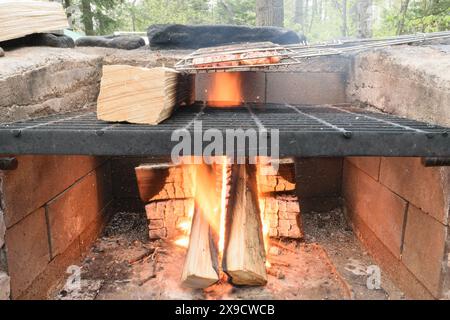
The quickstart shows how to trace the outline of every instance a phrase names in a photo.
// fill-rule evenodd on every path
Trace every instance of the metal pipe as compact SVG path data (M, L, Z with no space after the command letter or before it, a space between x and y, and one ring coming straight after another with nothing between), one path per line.
M421 159L422 165L426 167L448 166L450 166L450 157L427 157Z

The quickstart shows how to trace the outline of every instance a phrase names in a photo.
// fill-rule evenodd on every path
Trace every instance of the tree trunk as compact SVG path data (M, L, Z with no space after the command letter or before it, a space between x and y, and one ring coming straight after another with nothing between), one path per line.
M69 23L69 25L71 28L73 24L72 17L72 12L69 10L68 10L71 6L71 0L64 0L63 2L63 6L66 11L67 18Z
M295 0L294 17L293 22L296 23L300 24L302 32L304 32L304 1L302 0Z
M132 31L135 32L136 30L136 11L135 13L136 7L136 0L134 0L133 2L132 0L131 7L132 5L131 12L132 27Z
M397 35L398 35L402 34L404 26L405 19L409 4L410 0L403 0L401 6L399 15L400 17L397 27Z
M93 18L93 13L91 7L91 1L89 0L81 0L82 21L83 23L86 35L94 35Z
M310 23L308 28L308 32L312 32L311 31L315 16L317 12L317 0L313 0L312 5L311 14Z
M356 14L357 36L359 38L368 38L372 37L371 12L372 0L361 0L356 3Z
M341 5L342 11L342 22L341 33L343 37L347 37L348 33L347 20L347 0L342 0L342 7Z
M275 26L284 27L284 5L283 0L256 0L256 22L257 26Z

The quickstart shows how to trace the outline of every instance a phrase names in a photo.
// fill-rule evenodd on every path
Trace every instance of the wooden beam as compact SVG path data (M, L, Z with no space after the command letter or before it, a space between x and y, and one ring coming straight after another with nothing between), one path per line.
M56 2L31 1L29 0L24 1L10 0L2 0L0 3L0 42L8 40L20 38L30 34L47 32L64 29L69 27L66 15L61 4Z
M223 266L225 271L231 278L232 283L238 285L265 285L267 282L267 275L265 265L265 253L260 212L258 205L256 181L256 167L249 165L239 164L241 165L233 165L231 193L227 216L228 222Z
M159 123L170 117L175 108L184 104L191 104L193 101L193 79L191 75L185 75L169 68L159 67L151 69L147 68L124 65L108 65L103 67L103 72L99 97L97 103L97 115L98 119L107 121L120 122L124 121L132 123L149 124L154 125Z

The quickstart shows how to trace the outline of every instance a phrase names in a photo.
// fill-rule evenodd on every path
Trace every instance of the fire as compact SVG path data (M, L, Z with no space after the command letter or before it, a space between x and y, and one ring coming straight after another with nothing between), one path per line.
M241 74L238 72L218 72L214 73L211 73L211 80L207 92L208 98L207 96L208 105L215 107L234 106L241 105L242 101L241 78Z
M259 189L259 182L258 180L262 173L263 174L264 174L261 166L261 163L267 163L269 159L264 159L260 158L259 164L257 166L257 176L258 196L259 204L261 220L262 224L262 230L263 236L264 246L266 253L266 260L267 258L267 254L269 247L269 232L270 224L267 213L265 211L265 203L264 196L263 198L261 192ZM267 260L266 261L266 268L270 268L271 267L271 263Z
M179 238L174 241L174 243L178 246L185 248L187 248L189 244L189 237L187 236L183 236Z
M212 230L218 237L218 248L219 258L223 257L225 242L225 233L227 209L227 158L223 157L218 161L216 161L216 167L204 164L186 166L192 181L191 185L194 191L195 205L193 205L189 213L189 219L178 223L177 228L182 231L183 235L174 241L175 244L181 247L187 248L189 244L189 238L191 226L191 221L194 213L195 207L204 215ZM265 200L258 189L258 199L261 218L264 247L267 254L269 246L269 229L270 225L267 214L265 211ZM215 171L220 172L220 194L217 190L216 184L217 180ZM257 165L257 178L261 173L261 166ZM270 262L266 259L266 267L271 268Z
M226 204L227 188L227 158L223 157L222 165L221 188L221 195L220 199L221 207L220 220L219 243L219 253L222 254L224 250L225 236L226 214L227 202Z
M204 215L214 233L220 236L219 242L223 241L223 233L221 236L221 202L216 190L216 176L212 166L202 164L185 166L188 171L194 196L194 201L195 203L189 213L189 221L182 221L177 225L177 229L183 231L183 236L177 239L174 243L182 247L188 247L190 230L191 226L191 221L194 213L195 207L198 209L200 214Z
M188 219L180 221L177 225L177 229L181 231L183 234L182 236L174 241L174 243L178 246L185 248L187 248L189 244L189 237L191 229L191 224L194 211L195 207L194 203L189 209L188 215Z

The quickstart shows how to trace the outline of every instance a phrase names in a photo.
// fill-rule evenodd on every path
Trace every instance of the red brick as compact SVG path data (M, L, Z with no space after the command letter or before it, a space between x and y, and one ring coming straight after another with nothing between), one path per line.
M346 103L345 84L345 75L342 73L322 73L282 72L270 73L266 73L266 90L267 94L266 101L268 103L312 104L323 104Z
M344 162L343 193L345 200L345 204L348 206L352 213L358 215L396 257L400 256L401 243L402 237L404 218L407 202L373 179L368 175L348 162Z
M438 222L424 212L410 204L408 209L403 251L402 256L402 260L408 268L433 294L436 298L440 296L441 284L443 272L443 267L447 261L445 261L445 244L447 237L447 227Z
M83 156L18 156L19 167L16 170L4 172L3 191L3 199L5 206L5 221L8 228L18 222L28 214L40 207L66 189L81 177L96 168L103 160L103 158Z
M164 226L164 220L160 219L152 219L154 220L149 220L149 228L150 230L163 228Z
M101 216L103 208L112 200L112 196L109 165L105 164L88 174L60 195L46 205L49 224L49 228L52 258L61 253L68 247L68 246L76 238L94 221Z
M357 167L366 173L374 179L378 181L379 177L380 164L381 158L379 157L348 157L344 159L350 161L353 165Z
M162 210L157 210L158 202L153 202L151 203L150 203L145 206L146 214L148 219L163 219L164 217L164 211Z
M30 285L33 281L46 267L50 260L48 238L46 221L44 208L40 208L30 214L25 218L7 230L6 235L7 257L9 273L11 280L11 293L13 299L21 295Z
M162 229L149 230L149 238L152 239L162 239L167 237L167 232L166 228L160 228Z
M381 183L423 211L428 213L443 224L448 224L448 215L450 207L450 168L441 167L427 168L422 166L420 158L382 158L381 162L380 177Z

